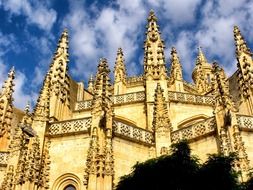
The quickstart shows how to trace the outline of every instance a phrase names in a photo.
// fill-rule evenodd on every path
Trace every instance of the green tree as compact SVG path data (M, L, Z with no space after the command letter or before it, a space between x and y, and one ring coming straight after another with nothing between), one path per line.
M208 159L204 164L200 164L197 158L191 155L191 151L186 141L184 141L171 146L171 150L172 154L149 160L143 163L137 163L133 168L133 172L130 174L122 177L116 189L119 190L139 190L143 189L148 190L161 190L165 189L172 190L209 190L238 190L243 187L237 182L237 176L232 167L235 156L233 155L228 156L216 155L210 155Z
M122 177L117 187L117 190L138 190L143 189L148 190L173 189L182 190L187 189L187 190L195 188L193 182L197 172L199 169L199 165L198 160L190 155L190 149L186 142L181 142L172 146L172 154L160 157L155 159L151 159L143 163L137 163L133 168L133 172L130 174Z
M196 180L199 180L198 187L198 189L213 190L236 190L241 189L241 185L239 183L237 178L237 174L233 169L232 164L233 166L233 162L236 158L235 155L231 154L230 156L218 155L212 154L214 155L209 155L209 157L207 161L201 166L196 177Z

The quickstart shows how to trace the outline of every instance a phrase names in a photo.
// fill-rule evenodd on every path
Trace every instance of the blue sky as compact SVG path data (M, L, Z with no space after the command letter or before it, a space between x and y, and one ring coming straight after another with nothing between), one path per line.
M72 0L0 0L0 85L4 81L11 66L16 66L16 82L14 100L17 107L23 109L27 101L35 102L44 76L50 63L60 35L64 28L68 28L70 45L70 56L69 71L74 80L87 82L89 75L96 72L96 67L100 57L106 57L113 71L117 48L122 46L125 56L128 75L137 75L142 73L143 47L145 36L147 18L150 8L154 10L158 18L158 22L166 47L165 53L168 69L170 65L169 59L171 46L175 46L178 52L183 67L184 77L187 81L191 81L191 73L194 66L197 52L197 47L201 46L209 62L216 60L223 66L230 76L236 69L235 51L233 37L233 26L238 25L249 46L252 50L253 38L253 1L245 0L216 0L212 1L194 0L130 0L98 1L88 0L84 1Z

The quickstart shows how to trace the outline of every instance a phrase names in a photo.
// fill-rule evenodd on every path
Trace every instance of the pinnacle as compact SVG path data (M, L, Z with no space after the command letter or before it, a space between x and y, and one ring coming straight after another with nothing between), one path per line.
M67 28L65 28L62 33L61 36L60 40L65 37L66 38L68 38L68 32Z
M171 54L177 54L176 48L174 47L172 47L171 52Z
M123 51L121 47L119 47L117 51L117 54L122 54L123 56Z
M156 22L157 20L157 18L153 9L151 9L149 14L148 21L151 22Z
M93 80L93 75L91 73L88 83L93 83L94 79Z
M122 62L124 66L124 57L123 59L124 56L122 48L118 48L117 53L116 61L116 65L122 65Z
M173 62L176 58L179 62L178 54L177 56L177 51L175 47L172 47L171 52L171 58Z
M239 27L236 25L234 27L234 33L240 33Z
M25 110L25 114L29 114L30 112L30 102L28 101L26 106L25 107L24 112Z
M204 63L208 63L207 62L206 58L202 50L201 46L199 46L198 49L198 55L196 61L196 65L202 64L201 65Z
M10 78L14 78L15 72L15 70L14 65L10 70L8 74L9 79Z

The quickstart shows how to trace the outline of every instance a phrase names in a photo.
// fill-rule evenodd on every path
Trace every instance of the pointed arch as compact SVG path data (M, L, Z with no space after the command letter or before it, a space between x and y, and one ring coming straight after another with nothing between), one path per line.
M53 185L52 190L65 190L65 188L69 186L73 186L76 190L81 190L81 181L78 176L74 175L76 174L69 173L67 173L62 175L56 179Z
M198 115L197 115L187 118L182 121L178 123L177 127L178 129L182 128L187 127L200 121L202 121L210 117L204 114L200 114Z

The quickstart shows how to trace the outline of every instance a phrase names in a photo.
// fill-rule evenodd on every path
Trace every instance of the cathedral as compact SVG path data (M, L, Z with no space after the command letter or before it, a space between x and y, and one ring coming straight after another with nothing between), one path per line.
M217 62L209 63L200 47L192 74L193 84L184 80L179 55L175 47L171 48L170 60L166 66L164 51L165 47L159 29L157 18L151 10L147 20L147 28L144 46L143 73L138 76L128 76L126 70L123 51L120 47L117 52L115 64L113 72L114 78L110 78L110 71L107 59L101 58L98 62L97 71L94 77L90 77L86 88L82 82L74 81L68 73L68 33L65 29L60 38L50 66L44 78L37 101L32 111L28 105L21 111L13 106L13 96L15 80L15 72L13 67L9 72L0 92L0 190L114 190L122 176L130 173L136 163L170 153L170 145L184 139L188 141L194 155L198 156L203 163L206 159L208 154L221 153L228 156L232 151L236 153L238 158L234 163L235 170L239 172L240 181L246 181L253 164L253 65L252 54L238 27L234 26L235 55L237 62L237 69L229 78Z

